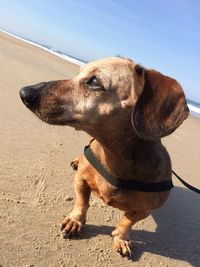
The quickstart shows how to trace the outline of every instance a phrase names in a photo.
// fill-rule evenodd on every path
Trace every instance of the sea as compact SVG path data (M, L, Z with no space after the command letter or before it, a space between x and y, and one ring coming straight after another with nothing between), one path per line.
M17 35L14 34L1 29L0 30L0 31L20 40L40 48L65 60L81 66L87 63L87 62L73 56L65 53L49 46L39 43L33 41L29 39L27 39L21 36ZM191 114L199 118L200 118L200 103L198 103L192 100L188 99L187 98L187 103Z
M200 104L195 102L196 101L194 101L187 99L187 104L190 110L190 113L199 118L200 118Z

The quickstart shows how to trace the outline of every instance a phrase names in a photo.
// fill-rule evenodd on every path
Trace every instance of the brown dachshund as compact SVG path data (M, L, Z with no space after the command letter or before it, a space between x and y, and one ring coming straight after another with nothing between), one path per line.
M177 81L154 70L148 70L128 59L113 57L92 62L82 67L80 72L74 79L46 82L26 87L21 89L20 95L24 104L42 120L50 124L65 125L87 132L94 140L90 145L93 152L103 167L111 174L123 180L133 180L154 183L169 180L172 176L170 157L161 142L161 138L173 132L188 116L189 112L183 90ZM62 224L62 230L67 237L71 237L79 233L86 220L86 215L89 205L89 200L91 191L109 205L124 211L124 215L112 233L114 240L114 250L127 257L131 254L131 243L129 239L129 232L134 224L150 215L151 211L161 207L168 197L170 191L156 192L146 192L119 188L112 185L103 177L96 170L87 160L83 154L71 164L78 169L75 179L76 202L74 208Z

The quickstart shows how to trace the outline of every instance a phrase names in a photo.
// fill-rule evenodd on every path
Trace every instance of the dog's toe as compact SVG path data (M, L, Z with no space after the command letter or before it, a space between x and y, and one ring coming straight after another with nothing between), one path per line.
M78 158L74 159L73 161L71 161L70 165L73 169L74 170L78 170L79 159Z
M61 228L61 229L63 236L64 239L71 238L79 235L81 231L82 226L81 222L74 221L73 219L69 218L68 218L62 223Z
M132 253L132 243L131 241L123 240L118 238L114 238L114 247L115 251L119 253L119 254L123 256L130 257Z

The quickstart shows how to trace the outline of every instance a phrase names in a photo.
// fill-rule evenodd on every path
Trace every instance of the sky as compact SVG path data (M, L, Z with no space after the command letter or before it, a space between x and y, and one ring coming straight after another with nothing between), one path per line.
M200 0L194 0L114 0L16 0L0 0L0 28L7 31L60 50L68 54L83 60L89 61L104 57L119 55L130 58L148 68L153 68L161 72L178 80L181 84L186 94L187 98L200 103L200 23Z

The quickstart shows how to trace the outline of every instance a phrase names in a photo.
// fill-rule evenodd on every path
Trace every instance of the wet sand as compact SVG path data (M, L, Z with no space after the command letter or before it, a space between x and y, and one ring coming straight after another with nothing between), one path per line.
M110 234L121 215L121 212L105 205L98 199L92 197L88 214L87 225L80 239L70 240L63 240L59 228L64 216L72 209L74 201L74 191L73 187L74 173L69 166L70 161L80 153L87 142L87 136L68 127L51 126L43 123L29 112L21 102L19 96L19 89L24 86L42 81L69 78L75 75L80 68L74 64L61 59L49 53L0 32L0 149L0 265L5 266L116 266L171 266L181 267L188 266L200 266L200 196L183 187L175 178L173 179L176 186L172 191L170 198L163 208L155 212L149 218L136 224L133 229L131 235L133 242L133 255L131 261L121 257L113 251ZM175 133L163 140L171 156L174 170L192 184L200 188L200 120L191 116Z

